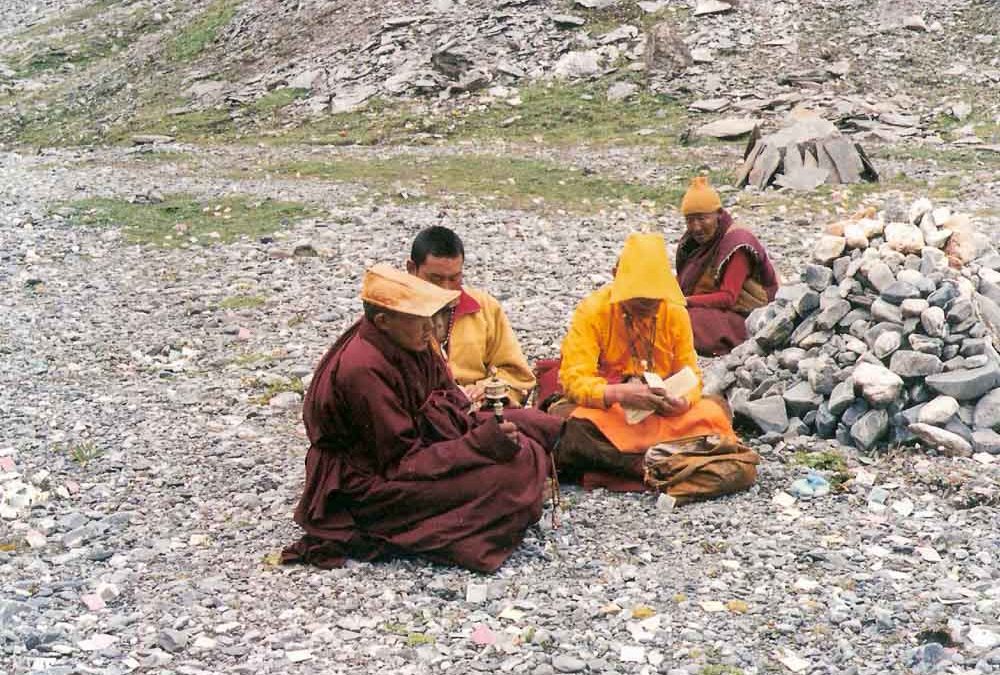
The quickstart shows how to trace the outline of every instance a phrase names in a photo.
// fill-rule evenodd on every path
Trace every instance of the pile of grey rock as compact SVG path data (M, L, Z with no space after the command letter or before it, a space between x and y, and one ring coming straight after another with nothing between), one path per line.
M761 190L771 184L797 190L810 191L823 184L854 183L864 181L877 182L878 174L860 144L851 141L840 132L834 124L821 118L815 111L797 107L789 116L789 124L777 132L760 139L757 128L747 148L742 166L737 175L736 183L739 188L751 184Z
M706 370L706 391L725 394L736 415L752 421L766 434L816 435L867 451L877 447L919 443L951 455L1000 454L1000 359L996 350L1000 315L1000 257L985 236L975 230L970 218L920 199L905 212L891 203L879 213L874 209L829 226L814 247L813 262L803 269L799 283L783 285L774 302L752 313L746 320L750 339Z

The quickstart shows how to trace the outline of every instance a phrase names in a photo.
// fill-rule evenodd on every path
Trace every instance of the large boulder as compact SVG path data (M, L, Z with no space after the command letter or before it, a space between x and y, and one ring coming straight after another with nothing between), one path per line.
M671 22L663 21L654 25L647 34L644 56L646 66L649 71L671 78L681 75L693 62L690 51L682 36L677 31Z

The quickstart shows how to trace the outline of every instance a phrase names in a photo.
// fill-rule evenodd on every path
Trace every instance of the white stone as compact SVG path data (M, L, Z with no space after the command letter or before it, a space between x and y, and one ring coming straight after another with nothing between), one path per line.
M31 530L26 534L25 538L28 544L32 548L39 548L44 547L46 543L46 539L45 535L35 530Z
M918 414L918 423L942 426L946 425L958 412L960 406L957 400L949 396L938 396L921 408Z
M829 263L841 256L845 249L847 240L843 237L832 235L822 235L814 248L813 257L817 262L825 264Z
M617 82L609 88L607 95L609 101L618 101L626 99L636 93L639 88L636 84L628 82Z
M848 222L844 228L844 237L848 248L867 248L869 241L863 225L859 222Z
M930 424L917 423L909 425L909 430L928 446L941 449L948 455L955 456L970 457L972 453L972 447L970 443L957 434Z
M105 634L97 634L93 636L78 642L77 645L82 651L99 651L108 648L119 640L116 636Z
M778 491L773 495L771 502L783 508L788 508L792 506L796 503L796 498L793 496L783 491Z
M856 390L860 389L862 396L875 407L882 407L887 406L898 398L904 382L899 376L883 366L870 363L862 362L855 367L852 377Z
M930 306L921 313L920 318L921 324L926 334L931 337L943 337L947 335L947 326L945 314L942 308L935 306Z
M556 63L553 70L555 76L559 78L573 78L586 77L597 73L600 69L600 54L592 49L587 51L572 51L562 56Z
M883 235L885 227L885 222L880 218L864 218L857 221L862 227L866 238L870 239L874 237Z
M935 563L941 561L941 557L935 549L931 547L916 547L915 552L919 554L921 558L927 562Z
M645 650L642 646L626 645L622 645L620 653L620 659L624 662L644 663L646 659L645 654Z
M819 584L816 580L804 577L799 577L794 586L795 590L807 593L814 591L819 588Z
M731 4L717 0L698 0L694 12L694 16L700 16L728 12L734 8Z
M1000 633L990 630L980 626L971 626L967 634L968 640L979 649L992 649L1000 644Z
M94 593L106 601L110 601L118 597L120 593L118 586L112 583L104 582L97 583Z
M777 659L787 668L794 673L804 672L810 668L810 662L803 659L787 648L784 648L777 653Z
M880 359L884 359L896 351L901 346L902 338L899 332L893 331L887 331L876 339L872 347L873 354Z
M924 298L910 298L903 300L900 306L904 318L920 317L925 310L929 307L929 303Z
M217 641L214 639L203 635L196 638L193 644L194 647L198 649L211 650L217 646Z
M901 253L910 253L919 254L925 244L923 234L920 229L915 226L904 223L888 223L885 229L885 238L887 243L890 248Z
M288 87L295 89L312 89L320 78L324 75L324 71L320 69L311 69L302 72L293 78L288 83Z
M284 410L289 410L298 408L301 402L301 395L293 391L284 391L275 395L268 401L268 405L273 408Z
M286 656L290 662L297 663L313 659L313 653L309 650L295 650L286 652Z
M892 503L891 508L898 514L903 517L907 517L913 513L914 509L914 505L913 501L907 498L897 500Z
M487 601L489 588L487 584L478 584L470 583L467 585L466 598L466 602L474 604L479 604Z

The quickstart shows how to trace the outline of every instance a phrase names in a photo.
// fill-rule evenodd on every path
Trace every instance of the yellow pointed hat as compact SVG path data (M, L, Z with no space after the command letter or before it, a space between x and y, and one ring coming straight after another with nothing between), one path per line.
M665 300L682 306L686 304L684 297L671 267L665 241L661 234L653 233L632 233L627 238L618 262L614 279L612 283L610 302L616 303L635 298L645 298Z
M682 200L681 211L684 216L696 213L714 213L723 207L719 193L710 185L708 176L697 176L692 179L689 187Z

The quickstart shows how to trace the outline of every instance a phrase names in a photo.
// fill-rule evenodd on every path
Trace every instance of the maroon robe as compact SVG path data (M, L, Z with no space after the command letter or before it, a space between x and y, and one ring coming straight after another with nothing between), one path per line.
M745 318L754 307L765 305L774 299L779 286L778 278L765 248L749 230L734 226L730 214L722 210L715 236L708 242L700 244L685 232L678 245L676 257L677 278L685 297L718 291L727 264L736 252L745 252L750 262L750 270L742 289L754 288L756 299L745 292L733 307L688 306L688 312L691 320L696 350L702 356L713 356L726 354L748 338Z
M510 410L504 414L520 428L517 444L504 434L492 415L468 416L469 401L454 382L442 357L430 349L417 353L402 349L366 319L361 319L338 340L319 363L304 403L304 422L311 444L306 459L306 482L294 519L307 533L283 552L283 562L301 561L326 568L342 565L346 557L367 560L401 554L414 554L480 571L494 571L508 558L521 541L526 529L541 517L544 485L551 465L549 454L561 431L562 420L534 410Z

